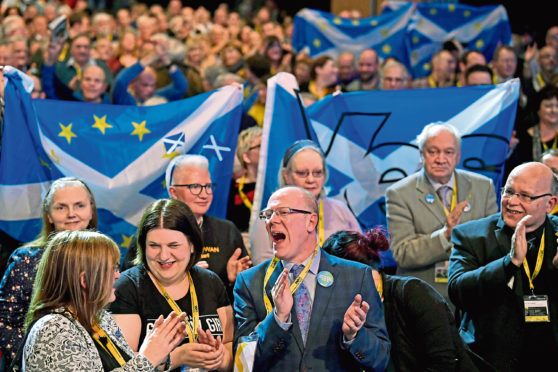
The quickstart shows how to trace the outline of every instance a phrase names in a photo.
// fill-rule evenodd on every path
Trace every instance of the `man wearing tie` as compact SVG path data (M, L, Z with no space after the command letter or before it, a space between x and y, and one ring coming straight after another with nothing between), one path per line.
M372 280L370 268L361 264L340 259L326 253L319 248L317 242L318 209L316 199L307 191L299 187L289 186L278 190L270 198L266 209L261 212L260 217L265 220L268 234L274 246L275 258L239 274L234 290L234 309L238 330L235 334L235 346L241 337L254 333L257 337L254 364L254 371L362 371L383 371L388 364L390 347L382 311L381 302Z
M397 274L419 277L430 284L449 301L447 290L447 268L452 246L450 241L452 229L460 223L485 217L497 211L495 192L492 181L482 175L455 169L460 159L461 138L454 127L445 123L431 123L426 126L417 138L423 169L399 181L387 189L386 196L388 230L392 240L391 249L398 265Z

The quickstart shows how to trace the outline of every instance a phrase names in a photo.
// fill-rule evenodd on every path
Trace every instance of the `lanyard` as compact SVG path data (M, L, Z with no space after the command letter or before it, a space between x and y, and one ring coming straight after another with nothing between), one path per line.
M558 140L558 129L555 134L553 143L552 148L552 149L556 149L557 148ZM541 142L544 150L548 150L548 146L541 138Z
M325 239L324 219L323 207L323 203L322 199L320 199L319 204L319 229L318 233L319 237L319 246L323 246Z
M523 264L524 269L526 274L529 281L529 285L532 293L534 296L534 288L533 281L538 275L541 269L543 261L544 253L545 230L543 232L538 252L534 271L532 276L531 276L529 267L526 258L524 259Z
M429 84L432 88L436 88L437 86L435 81L432 76L429 76L428 78Z
M76 63L75 63L74 67L76 71L76 74L79 80L80 79L82 78L82 70L80 66Z
M265 292L265 288L267 284L279 261L279 259L275 256L269 265L266 271L264 279L263 288L263 296L264 302L268 316L271 312L273 307L270 300ZM316 255L318 251L318 244L309 262L302 271L299 275L293 282L290 286L291 293L294 293L303 281L305 278Z
M380 274L377 281L376 286L377 291L381 299L383 300L383 282L381 274Z
M96 333L93 336L94 340L107 352L111 354L111 355L117 362L122 368L126 363L124 359L119 351L113 342L108 336L104 330L95 322L93 325L93 329ZM105 345L100 339L102 338L107 340Z
M238 190L239 195L244 205L251 211L252 209L252 203L247 196L243 191L244 184L245 180L245 176L242 176L239 181Z
M457 187L456 178L454 175L454 186L451 203L450 207L450 211L448 211L446 207L444 202L442 200L442 205L444 209L446 216L454 209L457 203Z
M199 309L197 297L191 274L188 271L189 288L192 306L193 328L189 321L185 322L190 343L197 341L197 331L199 327ZM153 275L153 278L155 281L162 294L170 306L178 315L182 313L181 309L171 297L165 289Z
M542 77L541 73L538 73L537 75L537 79L539 83L541 88L543 88L546 84L546 83Z

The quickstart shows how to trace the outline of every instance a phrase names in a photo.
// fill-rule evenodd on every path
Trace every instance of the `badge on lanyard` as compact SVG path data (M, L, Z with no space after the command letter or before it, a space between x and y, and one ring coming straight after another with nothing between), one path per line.
M320 271L317 276L317 280L320 285L324 287L330 287L333 283L334 282L334 278L332 274L328 271Z
M435 283L448 283L448 275L449 261L447 260L445 261L439 262L435 264L435 275L434 279Z
M528 322L550 322L549 314L548 301L548 296L544 295L524 295L525 321Z
M435 199L434 195L430 194L428 194L427 196L426 194L425 200L427 204L433 204L435 200Z

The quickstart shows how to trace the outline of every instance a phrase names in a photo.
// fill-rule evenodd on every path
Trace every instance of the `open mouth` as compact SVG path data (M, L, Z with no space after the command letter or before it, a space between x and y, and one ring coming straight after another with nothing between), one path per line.
M168 269L172 267L172 265L177 261L170 261L162 262L158 261L158 265L159 264L161 268L166 269Z
M273 232L272 234L273 242L276 243L285 239L286 237L284 233L277 232Z

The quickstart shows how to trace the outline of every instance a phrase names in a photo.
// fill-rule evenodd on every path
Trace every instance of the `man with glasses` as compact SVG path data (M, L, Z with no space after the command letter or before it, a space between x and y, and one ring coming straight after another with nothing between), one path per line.
M430 284L449 301L447 293L447 269L452 245L450 241L452 229L460 223L489 216L497 211L496 194L491 180L479 174L456 169L460 159L461 140L457 131L453 126L441 122L428 124L417 138L423 169L399 181L388 188L386 192L387 218L388 229L392 239L391 249L398 266L397 275L418 277Z
M558 260L556 238L558 230L558 217L548 215L557 203L558 179L546 165L536 162L521 164L512 170L501 193L501 213L457 226L453 231L452 240L454 247L450 260L449 275L449 295L456 306L464 312L460 332L466 342L499 371L537 371L548 370L550 363L555 363L555 356L558 349Z
M181 201L188 205L196 218L202 232L204 245L199 265L212 271L219 275L227 287L229 294L232 300L232 288L239 272L251 266L251 261L244 244L240 232L232 222L212 216L206 214L211 205L215 188L210 176L208 159L201 155L183 155L175 158L168 165L166 172L166 183L169 194L173 198ZM135 249L129 249L126 261L135 257Z
M388 363L390 346L384 322L381 302L373 283L370 267L354 262L340 259L330 255L320 249L317 242L318 206L315 198L308 190L295 186L286 186L273 193L269 199L266 209L261 212L260 217L265 223L269 238L274 247L276 257L239 274L234 291L235 296L234 309L238 330L235 334L235 347L244 351L248 334L252 343L256 342L253 371L339 371L384 370Z

